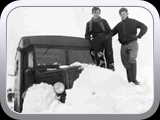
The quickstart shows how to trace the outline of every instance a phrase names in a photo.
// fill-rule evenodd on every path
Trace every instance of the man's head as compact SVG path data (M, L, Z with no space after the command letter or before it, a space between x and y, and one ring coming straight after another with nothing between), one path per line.
M99 7L93 7L92 10L92 14L94 18L98 18L100 15L101 11Z
M128 10L125 8L121 8L119 11L120 16L122 20L125 20L128 16Z

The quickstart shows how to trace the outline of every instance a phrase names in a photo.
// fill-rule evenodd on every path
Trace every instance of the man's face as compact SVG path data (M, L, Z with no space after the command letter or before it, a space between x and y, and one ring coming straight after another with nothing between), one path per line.
M125 11L124 11L120 13L120 16L122 20L124 20L128 17L128 13Z
M94 18L98 18L100 15L100 11L98 10L94 11L93 10L92 14Z

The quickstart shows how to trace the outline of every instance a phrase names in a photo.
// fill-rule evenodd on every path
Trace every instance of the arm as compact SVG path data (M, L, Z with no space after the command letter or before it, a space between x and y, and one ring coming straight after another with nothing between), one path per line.
M137 34L137 38L141 38L147 31L147 29L148 29L146 25L141 22L140 22L136 20L137 26L137 28L140 28L140 31L138 35Z
M118 32L117 26L119 25L116 25L112 30L112 36L116 35Z
M112 31L107 21L105 19L104 22L104 26L107 33L112 36Z
M89 31L89 23L87 23L86 26L85 39L91 40L91 35Z

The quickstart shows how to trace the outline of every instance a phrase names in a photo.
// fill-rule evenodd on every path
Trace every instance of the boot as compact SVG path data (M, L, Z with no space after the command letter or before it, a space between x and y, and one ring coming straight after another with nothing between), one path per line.
M104 68L105 68L105 60L103 52L99 52L97 53L98 65L96 65Z
M133 81L132 78L131 67L127 68L126 67L127 78L129 83Z
M110 64L106 67L109 69L113 71L115 71L114 63Z
M90 54L93 62L97 67L99 63L98 62L97 56L95 52L95 51L92 50L91 52L90 50Z
M106 64L105 66L105 61L101 60L100 61L100 65L99 66L103 68L105 68Z
M135 85L140 85L140 81L139 83L136 78L137 72L137 64L135 63L131 63L131 70L133 82Z

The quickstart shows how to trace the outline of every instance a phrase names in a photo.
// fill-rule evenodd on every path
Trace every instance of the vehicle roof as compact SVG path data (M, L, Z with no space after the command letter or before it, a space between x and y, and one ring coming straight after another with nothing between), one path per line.
M24 36L26 37L22 37L19 43L19 47L22 48L27 47L29 45L54 45L58 46L71 47L89 47L91 46L90 41L84 38L77 37L63 36Z

